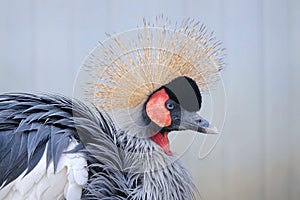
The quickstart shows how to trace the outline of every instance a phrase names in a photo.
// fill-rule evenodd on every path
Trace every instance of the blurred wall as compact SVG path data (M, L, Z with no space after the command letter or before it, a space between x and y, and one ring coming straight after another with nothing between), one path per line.
M226 106L227 114L222 136L211 154L205 159L197 159L201 137L196 139L182 157L190 169L204 200L298 200L300 196L300 133L298 124L300 120L300 76L300 0L215 0L206 1L180 0L125 1L105 0L0 0L0 92L43 92L60 93L68 96L72 95L73 83L81 63L90 50L99 42L106 38L105 33L114 33L142 26L143 17L151 20L162 13L174 22L190 17L205 23L209 30L214 30L216 37L223 42L227 56L226 60L228 64L222 73L226 95L226 102L217 103ZM218 110L213 114L218 116Z

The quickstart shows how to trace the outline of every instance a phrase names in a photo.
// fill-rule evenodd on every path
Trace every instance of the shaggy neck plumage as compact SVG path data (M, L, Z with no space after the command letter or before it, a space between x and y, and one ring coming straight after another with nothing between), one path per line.
M86 195L87 199L95 197L100 198L111 197L114 199L124 199L143 200L150 199L157 200L161 199L180 200L187 200L196 199L195 196L197 195L196 188L190 176L187 171L175 156L169 156L154 142L149 138L139 138L126 134L123 132L118 132L115 138L116 139L115 143L119 148L119 152L118 150L120 160L111 162L109 168L104 164L95 164L94 167L102 168L90 178L89 183L86 188L88 195ZM113 162L121 162L115 165L120 166L123 168L118 170L118 167L114 167ZM110 184L98 185L102 182L109 182ZM120 191L127 191L126 194L118 192ZM109 189L106 185L110 185Z

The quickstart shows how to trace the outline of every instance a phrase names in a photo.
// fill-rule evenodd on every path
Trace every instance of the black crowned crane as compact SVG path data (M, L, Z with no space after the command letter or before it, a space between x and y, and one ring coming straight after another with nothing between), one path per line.
M171 131L192 130L205 134L212 134L217 132L198 112L202 104L202 93L218 79L218 72L222 66L222 50L205 28L192 20L188 20L175 29L171 29L168 22L159 19L154 26L145 22L144 27L110 37L107 41L98 45L87 58L83 65L84 71L90 75L84 80L88 83L83 86L87 99L92 105L88 106L80 101L57 95L38 95L22 93L12 93L0 95L0 199L95 199L172 200L188 200L197 198L197 190L188 172L170 149L168 135Z

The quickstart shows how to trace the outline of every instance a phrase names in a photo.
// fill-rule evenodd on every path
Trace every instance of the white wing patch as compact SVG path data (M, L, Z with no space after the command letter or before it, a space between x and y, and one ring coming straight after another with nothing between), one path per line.
M45 151L40 161L37 165L29 174L24 177L26 170L19 177L4 188L0 189L0 199L11 200L35 200L33 199L42 200L58 200L63 199L72 200L76 200L81 198L82 189L83 185L87 183L88 177L87 162L81 153L65 154L63 153L58 163L57 171L56 171L55 175L52 161L46 170L46 151ZM73 149L78 143L73 138L68 147L67 150Z

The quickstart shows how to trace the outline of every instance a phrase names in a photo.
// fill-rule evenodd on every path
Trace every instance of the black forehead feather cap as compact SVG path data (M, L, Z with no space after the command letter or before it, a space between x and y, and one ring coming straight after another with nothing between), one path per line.
M195 81L188 77L184 76L181 76L176 78L169 83L164 86L164 87L170 98L174 100L182 106L185 110L190 111L196 111L200 110L202 101L202 97L199 89Z

